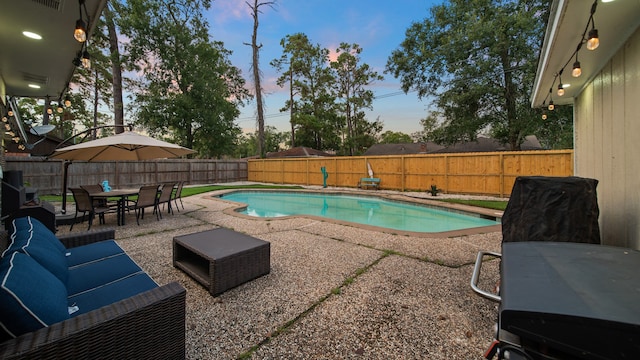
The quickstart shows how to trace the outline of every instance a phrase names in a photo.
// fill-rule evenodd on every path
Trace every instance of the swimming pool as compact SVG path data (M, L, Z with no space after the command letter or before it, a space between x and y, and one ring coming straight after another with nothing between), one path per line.
M242 203L248 205L239 212L250 216L271 218L295 215L310 215L409 232L445 232L500 224L500 220L488 219L475 214L451 211L444 208L432 207L420 204L389 200L380 197L327 193L264 191L235 191L218 196L222 199Z

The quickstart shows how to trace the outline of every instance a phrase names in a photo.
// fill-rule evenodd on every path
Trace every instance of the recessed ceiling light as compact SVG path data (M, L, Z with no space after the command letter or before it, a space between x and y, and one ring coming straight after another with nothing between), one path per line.
M23 35L27 37L32 39L41 40L42 38L42 36L36 33L28 31L23 31Z
M41 88L40 85L34 84L29 84L28 87L36 89L40 89Z

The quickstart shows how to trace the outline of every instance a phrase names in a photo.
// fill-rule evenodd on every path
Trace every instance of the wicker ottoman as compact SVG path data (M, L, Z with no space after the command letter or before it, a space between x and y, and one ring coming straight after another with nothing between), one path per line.
M207 288L212 296L218 295L229 289L270 272L270 243L247 235L223 228L219 228L197 233L174 237L173 242L173 266L182 270Z

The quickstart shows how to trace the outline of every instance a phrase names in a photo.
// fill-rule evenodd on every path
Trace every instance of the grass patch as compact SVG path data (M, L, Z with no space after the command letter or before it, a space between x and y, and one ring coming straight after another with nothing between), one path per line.
M301 186L268 185L258 184L251 184L249 185L210 185L204 186L184 187L182 193L182 197L186 197L213 191L235 189L302 189ZM62 202L62 195L39 195L39 198L44 201L53 202ZM67 197L67 202L70 203L74 202L73 197L69 195Z

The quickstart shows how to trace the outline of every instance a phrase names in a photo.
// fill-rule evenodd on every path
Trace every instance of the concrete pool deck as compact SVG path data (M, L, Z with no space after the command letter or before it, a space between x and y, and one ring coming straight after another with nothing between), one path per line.
M133 214L127 214L127 226L117 227L114 215L107 215L106 224L93 226L116 228L116 239L132 258L160 284L178 280L187 290L186 329L186 351L188 359L232 359L245 356L254 359L480 359L492 340L492 330L497 314L497 305L472 293L469 285L473 264L478 250L500 251L501 235L499 231L447 238L409 236L376 231L366 228L299 217L270 220L234 216L224 212L234 205L212 197L214 192L183 198L185 208L158 221L152 216L145 217L140 226L136 225ZM271 270L269 274L232 289L217 297L211 297L206 289L172 265L172 240L174 236L216 228L225 227L271 242ZM491 289L498 280L498 261L488 261L483 267L481 287ZM74 232L86 230L86 223L74 226ZM68 226L60 226L59 233L68 233Z

